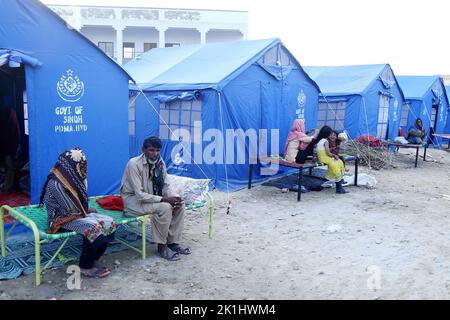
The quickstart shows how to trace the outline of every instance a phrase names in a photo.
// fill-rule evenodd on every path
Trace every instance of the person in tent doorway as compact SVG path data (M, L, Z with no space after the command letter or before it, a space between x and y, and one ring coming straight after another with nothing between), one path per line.
M15 164L16 154L19 145L20 137L20 131L19 124L15 110L9 107L0 108L0 164L4 162L5 170L5 183L0 187L0 191L9 193L15 191L15 182L16 168Z
M312 129L305 132L305 123L303 119L295 119L292 125L291 131L289 133L285 144L284 153L284 158L288 161L295 162L296 157L299 150L305 150L307 146L316 136L309 136L307 135L313 132L316 132L316 129Z
M318 160L323 163L327 164L328 170L326 177L327 179L336 183L336 193L347 193L347 192L342 185L344 181L343 180L343 175L345 171L345 167L343 162L338 155L334 154L330 151L329 138L333 132L332 128L328 126L323 126L319 132L318 136L313 140L312 144L316 145L317 151Z
M414 144L425 144L426 142L427 132L425 128L423 126L422 120L419 118L417 118L414 125L409 128L407 134L405 138L407 139L409 143Z
M75 148L64 152L59 156L57 162L51 170L44 184L39 203L41 207L44 203L48 213L49 230L45 232L53 234L59 232L77 232L83 236L83 243L79 263L82 275L89 277L100 278L108 276L111 271L105 266L101 266L99 260L107 248L108 243L113 240L117 226L111 217L96 213L96 209L88 207L87 184L87 159L82 149Z
M122 178L120 193L124 203L124 211L125 215L130 216L151 215L151 222L152 238L157 244L157 248L158 252L161 257L170 261L180 260L180 254L186 255L191 253L190 249L179 244L183 228L185 212L185 206L180 197L171 197L167 196L168 184L166 165L160 154L162 143L158 137L153 136L144 140L142 150L142 154L129 160Z

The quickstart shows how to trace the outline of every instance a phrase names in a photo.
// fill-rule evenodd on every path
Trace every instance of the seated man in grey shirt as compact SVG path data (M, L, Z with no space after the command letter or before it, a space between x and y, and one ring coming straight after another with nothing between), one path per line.
M165 163L160 154L162 143L159 138L154 136L145 139L142 150L142 154L129 160L126 167L122 180L120 191L121 197L123 198L125 215L130 216L151 215L151 222L152 238L158 245L158 252L161 257L171 261L179 260L179 254L190 254L189 248L184 247L179 244L183 228L185 211L185 207L180 197L167 197L167 191L168 187L167 182L167 175Z

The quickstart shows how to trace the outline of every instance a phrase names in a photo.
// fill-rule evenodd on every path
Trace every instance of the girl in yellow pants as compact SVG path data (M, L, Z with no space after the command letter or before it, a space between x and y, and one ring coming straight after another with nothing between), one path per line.
M329 149L329 145L328 138L332 132L332 128L328 126L324 126L320 131L318 136L315 142L317 146L317 153L319 161L328 165L327 179L336 183L336 193L346 193L346 190L342 187L343 179L343 175L345 171L344 163L340 160L338 156L331 153Z

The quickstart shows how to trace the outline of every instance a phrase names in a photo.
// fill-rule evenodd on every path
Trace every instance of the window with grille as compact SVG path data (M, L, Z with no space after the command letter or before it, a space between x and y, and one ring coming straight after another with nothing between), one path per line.
M322 102L319 103L318 116L318 126L319 128L325 125L329 126L335 130L340 131L344 130L345 111L346 107L346 101L342 101L340 102L334 102L330 103Z
M157 43L144 43L144 52L150 51L152 49L157 48Z
M180 43L165 43L165 46L166 48L171 47L180 47Z
M159 138L167 140L174 139L173 132L178 129L185 129L190 133L191 141L192 141L194 133L194 123L201 121L201 114L202 104L200 100L185 101L177 100L167 103L160 103L160 123Z
M110 57L113 58L114 56L114 46L113 42L98 42L98 47L105 53Z
M124 42L123 45L123 58L126 59L133 59L135 56L135 43L131 42Z
M389 109L390 97L386 95L380 94L379 111L378 115L377 134L377 138L382 139L386 139L387 137L388 127Z
M438 107L437 105L433 105L432 109L431 120L430 118L431 122L431 127L434 131L435 129L438 112Z
M278 45L271 48L259 61L261 63L266 65L270 65L287 66L292 64L292 62L287 51L280 45Z
M407 103L408 104L404 104L402 111L401 116L400 126L402 127L406 127L408 124L408 118L410 109L410 105Z

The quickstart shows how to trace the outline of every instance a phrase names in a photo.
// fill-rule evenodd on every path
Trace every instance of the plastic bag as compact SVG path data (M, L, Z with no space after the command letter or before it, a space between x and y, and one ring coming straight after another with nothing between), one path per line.
M184 202L186 206L198 204L201 204L206 201L206 194L209 190L210 179L195 179L179 176L168 174L168 182L168 196L176 196L181 198Z

